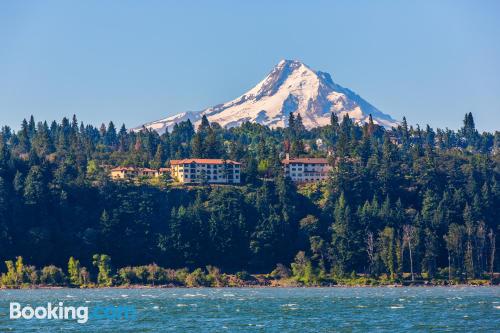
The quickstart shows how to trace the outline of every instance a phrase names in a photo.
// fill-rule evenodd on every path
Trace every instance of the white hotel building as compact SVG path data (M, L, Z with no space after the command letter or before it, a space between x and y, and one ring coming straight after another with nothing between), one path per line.
M170 160L172 178L181 183L188 184L193 184L205 182L208 183L231 184L240 184L241 178L241 163L232 160L214 159L185 159L181 160Z
M330 172L332 168L329 164L327 158L291 158L287 157L286 159L282 160L285 170L285 176L290 177L292 181L299 183L315 182L327 179Z

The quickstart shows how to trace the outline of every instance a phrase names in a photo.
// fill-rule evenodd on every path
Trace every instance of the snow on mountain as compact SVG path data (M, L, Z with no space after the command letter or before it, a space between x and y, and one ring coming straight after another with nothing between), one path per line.
M327 73L313 70L303 63L293 60L281 60L266 77L253 88L234 100L200 111L188 111L160 120L145 124L147 128L153 129L161 133L172 128L174 124L189 119L197 126L201 120L202 115L206 115L210 122L216 122L225 127L235 127L246 121L254 122L272 127L286 127L290 113L300 113L304 124L308 129L329 124L331 112L335 112L341 120L346 113L357 122L365 123L371 114L375 123L387 127L396 126L397 122L388 115L383 113L352 91L333 82L331 76ZM140 130L142 126L135 129Z

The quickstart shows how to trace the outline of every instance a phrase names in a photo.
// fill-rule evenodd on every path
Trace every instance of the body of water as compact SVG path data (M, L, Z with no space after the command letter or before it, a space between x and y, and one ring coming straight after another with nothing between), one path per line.
M452 288L436 287L430 288L418 287L414 288L280 288L172 289L93 289L87 290L69 289L47 290L0 290L0 332L69 332L267 332L444 332L500 332L500 287L458 287ZM87 307L89 312L88 321L80 325L76 320L46 319L9 319L11 302L20 303L22 307L46 307L49 301L56 307L61 301L64 306ZM130 309L128 320L122 316L95 316L97 309Z

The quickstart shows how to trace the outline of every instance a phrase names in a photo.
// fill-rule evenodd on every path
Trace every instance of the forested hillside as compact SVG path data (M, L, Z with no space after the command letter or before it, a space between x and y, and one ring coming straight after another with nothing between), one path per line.
M407 126L406 119L397 129L387 130L372 123L359 126L346 117L340 121L333 114L330 125L308 131L292 114L289 129L273 129L248 123L227 130L205 120L196 130L189 121L176 125L171 133L160 135L153 131L130 132L123 126L118 130L112 122L99 128L78 123L76 117L57 123L23 121L19 132L3 126L0 136L0 258L2 262L22 255L26 262L39 266L53 264L64 267L71 255L90 268L93 254L108 254L116 267L154 263L171 268L216 266L226 271L270 272L279 262L288 266L294 261L321 276L331 272L337 276L345 276L353 272L396 277L412 270L417 274L475 278L494 270L494 252L500 217L500 132L479 134L469 113L458 131ZM197 186L187 188L161 180L110 181L108 168L121 165L157 168L168 165L169 160L188 157L225 158L242 162L242 186ZM287 151L292 156L328 156L333 168L329 181L298 186L284 177L280 161Z

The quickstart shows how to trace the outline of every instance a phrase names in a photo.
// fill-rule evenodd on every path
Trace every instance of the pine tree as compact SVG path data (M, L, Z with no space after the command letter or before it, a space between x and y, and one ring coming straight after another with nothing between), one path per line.
M74 114L72 118L71 129L72 133L74 134L78 133L78 121L76 115Z
M25 203L34 205L37 204L42 204L44 201L46 191L44 179L42 172L39 166L33 166L30 170L26 178L24 185L24 193Z
M117 141L118 139L118 151L120 152L124 152L128 150L128 134L126 128L124 124L123 123L119 131Z
M21 151L21 152L25 153L29 151L31 147L30 140L30 136L28 122L24 118L21 125L21 129L17 136L19 141L19 147Z
M34 137L36 133L36 126L35 121L33 115L31 115L30 118L28 125L28 136L30 139Z
M163 146L162 144L158 144L154 158L154 159L151 165L153 168L157 169L161 168L164 164L165 160L164 155L164 151Z
M337 275L342 276L351 271L356 267L356 263L362 250L361 245L360 232L354 220L354 216L351 212L350 208L347 204L343 193L341 194L335 206L334 215L334 222L332 226L332 249L334 264L334 269Z
M295 135L299 138L301 138L306 129L303 123L302 117L301 116L298 112L294 123L294 131Z
M288 122L288 126L289 132L290 132L292 137L295 135L295 131L296 127L295 122L295 117L293 113L293 112L289 114Z
M465 115L461 132L462 135L466 141L468 146L475 147L479 136L476 129L475 128L475 123L473 118L472 113L469 113Z
M369 119L367 127L368 136L370 136L370 137L374 134L375 130L375 125L373 119L372 114L369 114Z
M113 122L111 121L110 121L107 129L105 135L105 144L112 147L116 145L117 143L117 136L116 129Z
M44 158L53 151L53 146L51 140L47 123L39 123L38 130L35 135L31 142L34 150L39 157Z
M330 124L335 130L339 125L339 120L337 115L333 112L332 111L330 118Z
M434 192L431 190L427 190L424 195L422 205L421 214L423 219L427 226L432 226L434 214L438 204L438 199Z
M424 229L424 252L422 260L422 270L427 273L429 278L433 278L435 276L437 268L438 248L438 241L435 232L429 228Z
M203 146L204 154L207 158L218 158L222 157L221 154L221 150L215 131L211 128L208 132L206 139Z
M407 122L406 117L403 117L401 128L402 128L402 144L405 149L408 149L410 145L410 135Z
M435 140L435 133L432 128L428 125L426 127L426 136L425 141L426 147L432 148L433 146L434 148Z

